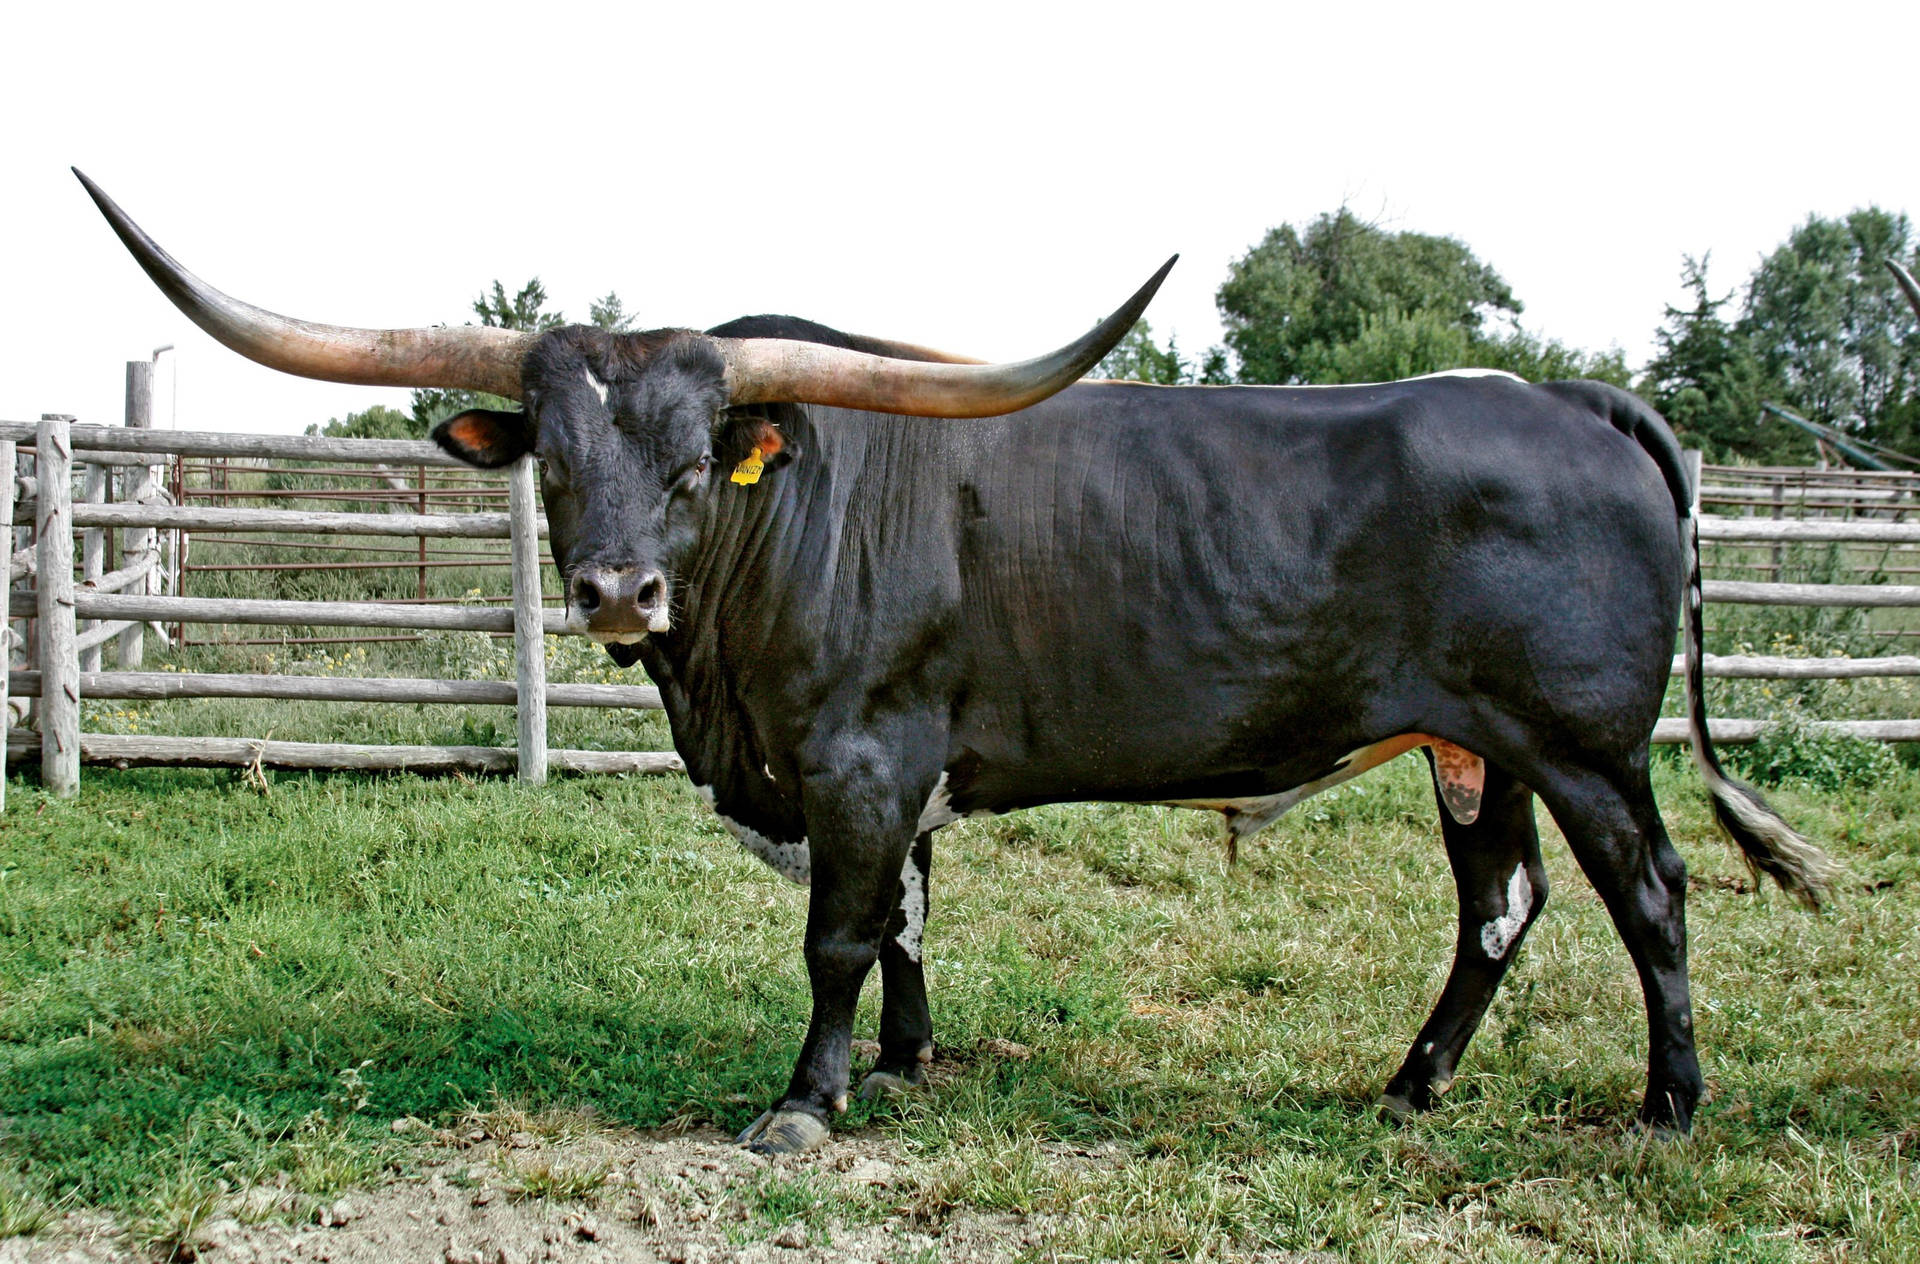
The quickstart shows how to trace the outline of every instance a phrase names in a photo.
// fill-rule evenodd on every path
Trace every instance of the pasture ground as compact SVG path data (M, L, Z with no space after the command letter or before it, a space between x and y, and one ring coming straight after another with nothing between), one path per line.
M806 1016L801 892L742 853L680 779L574 779L530 791L508 783L88 769L80 798L60 803L15 780L0 825L0 1259L203 1257L207 1259L824 1259L1889 1260L1920 1257L1919 775L1895 762L1867 788L1777 791L1776 803L1850 866L1847 890L1820 916L1747 889L1747 874L1713 832L1692 771L1661 758L1660 799L1688 864L1697 1026L1711 1097L1688 1141L1652 1141L1628 1129L1644 1081L1645 1029L1636 979L1600 904L1548 829L1553 895L1441 1108L1407 1127L1382 1121L1371 1104L1436 996L1451 954L1455 906L1423 765L1409 758L1304 806L1224 866L1214 817L1110 805L1047 809L950 827L938 839L927 945L941 1059L935 1088L904 1103L854 1107L822 1153L768 1165L722 1144L783 1086Z

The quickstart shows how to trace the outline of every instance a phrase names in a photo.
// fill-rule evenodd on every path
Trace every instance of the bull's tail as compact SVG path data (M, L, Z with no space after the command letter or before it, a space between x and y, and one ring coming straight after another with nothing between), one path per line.
M1784 890L1810 908L1816 908L1840 875L1839 867L1821 849L1798 832L1770 806L1756 789L1724 773L1710 740L1704 689L1702 610L1703 594L1697 524L1689 502L1683 505L1680 526L1686 541L1687 582L1684 603L1685 685L1690 743L1694 761L1704 780L1719 824L1738 846L1757 883L1762 872L1772 876Z
M1703 589L1693 492L1678 443L1663 418L1631 394L1588 382L1565 386L1604 393L1602 408L1617 428L1634 438L1657 464L1673 496L1685 550L1686 580L1683 608L1686 695L1690 741L1694 761L1705 782L1719 825L1734 840L1757 883L1761 874L1771 875L1787 893L1814 909L1841 876L1840 866L1781 817L1755 788L1725 774L1710 740L1704 690L1702 611Z

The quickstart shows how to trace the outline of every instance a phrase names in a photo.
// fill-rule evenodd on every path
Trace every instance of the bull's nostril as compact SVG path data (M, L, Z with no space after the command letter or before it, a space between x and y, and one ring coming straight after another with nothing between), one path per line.
M582 614L591 614L598 610L602 600L601 589L591 581L584 579L576 579L574 589L574 604Z
M664 593L664 578L657 574L647 578L640 587L636 595L637 604L643 609L650 607L658 603Z

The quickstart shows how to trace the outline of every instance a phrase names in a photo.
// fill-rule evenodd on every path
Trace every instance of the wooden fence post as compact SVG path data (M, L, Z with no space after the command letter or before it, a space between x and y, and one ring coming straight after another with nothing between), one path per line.
M40 710L43 786L56 797L72 797L79 791L79 681L74 604L70 426L71 416L43 414L36 431L38 510L36 517L38 574L37 580L40 663L43 680Z
M125 408L124 421L128 428L150 429L152 420L152 392L153 362L143 360L126 362ZM123 670L137 670L142 667L144 655L144 625L136 621L120 634L118 645L118 665ZM152 495L157 486L154 468L150 465L128 467L124 475L122 498L129 503L139 504ZM156 547L155 532L152 527L129 527L121 532L122 566L129 565ZM144 578L136 592L141 595L154 594L159 588L157 568Z
M8 692L13 661L13 637L10 614L0 616L0 812L4 812L6 783L4 774L5 738L12 721ZM14 489L16 473L16 445L14 441L0 441L0 523L11 524L15 505ZM5 537L11 544L12 530L10 525L6 528ZM6 587L10 590L13 582L9 576Z
M509 492L517 693L518 778L525 784L543 785L547 778L548 765L546 681L541 572L534 459L531 455L520 458L510 469Z

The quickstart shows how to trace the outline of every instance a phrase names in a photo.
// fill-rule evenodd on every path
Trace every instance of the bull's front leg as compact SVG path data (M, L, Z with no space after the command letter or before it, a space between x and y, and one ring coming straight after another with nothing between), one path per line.
M882 939L899 900L900 878L916 831L918 807L933 777L908 779L885 745L862 737L838 741L818 770L805 776L805 804L812 865L805 953L812 998L811 1022L786 1094L738 1137L739 1142L762 1154L791 1154L814 1148L829 1138L829 1118L847 1108L853 1019L860 989L879 956Z

